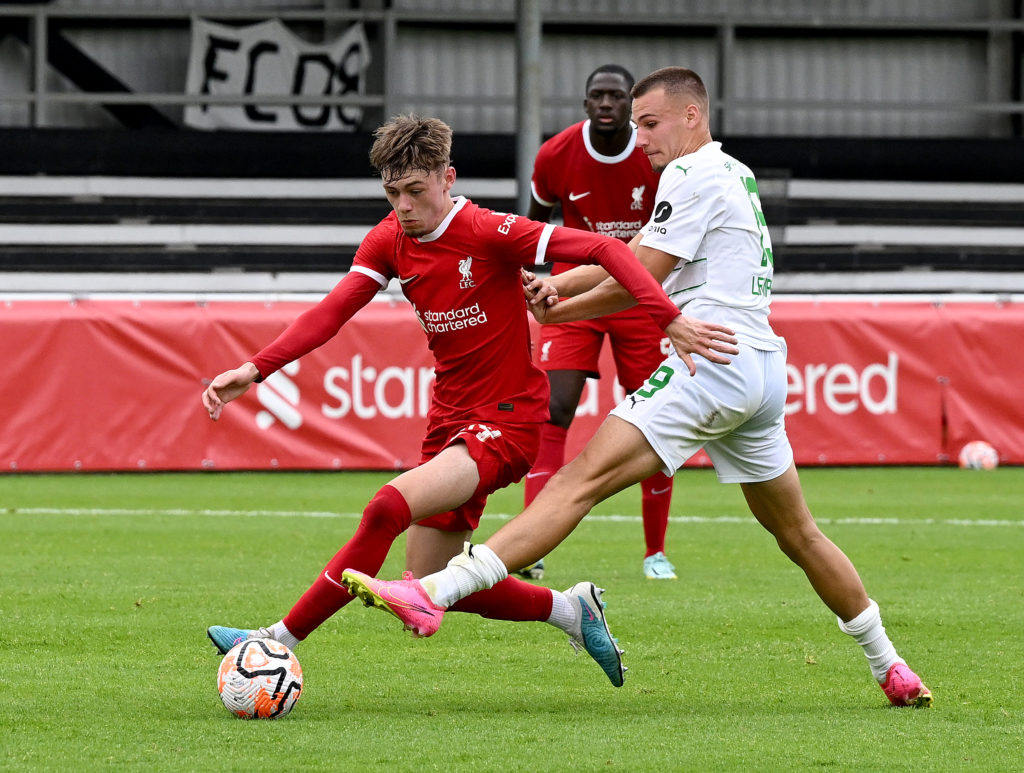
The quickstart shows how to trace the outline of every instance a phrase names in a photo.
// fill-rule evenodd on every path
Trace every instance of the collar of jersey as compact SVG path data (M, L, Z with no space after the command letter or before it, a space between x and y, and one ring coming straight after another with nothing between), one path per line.
M431 242L439 238L443 235L451 221L461 209L469 200L463 196L458 196L453 198L454 207L435 230L421 237L417 237L417 241L422 242Z
M706 155L707 153L720 150L722 145L721 141L711 141L706 143L699 148L676 159L678 161L698 155Z
M591 143L589 132L591 120L587 118L582 125L582 134L585 147L589 155L595 160L601 163L612 164L616 164L628 158L636 146L637 129L636 125L630 121L631 129L631 135L624 150L620 153L614 156L603 155L595 150Z

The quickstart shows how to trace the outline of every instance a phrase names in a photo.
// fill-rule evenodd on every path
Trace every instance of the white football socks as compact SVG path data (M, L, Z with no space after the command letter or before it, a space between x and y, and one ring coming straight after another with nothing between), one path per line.
M878 606L874 601L869 599L869 606L854 618L845 623L837 617L840 630L852 636L862 648L869 662L873 676L880 683L884 682L888 671L893 663L906 663L898 655L883 627Z
M546 622L562 630L572 636L579 626L576 610L563 592L552 589L552 610Z
M279 621L270 627L271 638L285 645L290 649L294 650L300 641L285 627L283 621Z
M466 542L463 551L451 559L445 569L422 578L420 582L430 598L436 605L446 608L477 591L489 589L508 576L507 568L498 556L484 544L476 545Z

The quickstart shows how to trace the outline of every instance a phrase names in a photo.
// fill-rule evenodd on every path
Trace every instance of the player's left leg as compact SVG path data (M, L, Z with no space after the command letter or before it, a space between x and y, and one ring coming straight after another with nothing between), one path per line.
M492 619L547 622L568 634L570 643L578 651L585 651L592 656L615 686L621 686L625 668L621 662L621 653L608 628L601 599L602 590L590 583L580 583L564 592L533 585L507 576L491 588L477 592L453 604L450 610L472 613ZM479 462L481 483L476 493L460 509L424 520L410 527L407 537L405 578L419 577L444 568L449 558L462 551L480 517L486 501L485 489L505 482L492 463L493 455L474 441L468 450ZM343 573L343 583L371 605L385 608L417 635L429 635L436 627L432 603L415 589L410 593L362 573L348 570Z
M556 547L578 524L595 503L647 477L664 464L640 430L631 423L612 415L607 418L581 453L558 473L524 512L505 525L482 546L473 546L463 554L452 559L446 569L424 578L422 582L434 603L442 607L448 607L471 593L491 587L506 577L509 569L528 564ZM467 564L476 567L467 572L452 564Z
M926 707L932 704L931 692L898 654L884 628L877 604L870 599L852 562L816 525L804 500L795 466L791 465L781 477L761 483L742 484L744 494L752 512L761 524L773 534L784 553L804 571L814 589L822 600L837 617L840 629L852 636L862 648L874 676L893 705Z
M868 597L855 568L843 552L820 531L811 514L804 499L795 465L790 465L783 474L771 480L755 483L741 483L741 488L751 511L758 520L775 538L782 551L805 572L813 588L829 609L843 620L851 620L868 606Z
M804 571L813 588L828 608L836 615L841 629L852 636L862 647L874 676L891 702L897 705L927 706L931 704L931 694L899 656L885 632L877 605L869 599L860 577L849 558L818 528L805 500L784 426L786 383L783 352L758 352L743 365L750 375L751 383L760 380L763 385L761 406L750 418L724 437L708 443L707 448L720 479L726 482L739 482L751 512L776 539L783 552ZM759 368L762 376L754 379Z
M508 577L490 589L473 594L453 605L450 610L476 614L487 618L514 621L536 621L558 623L551 621L554 592L549 588L532 584ZM406 576L420 578L443 569L451 558L461 553L472 535L472 530L447 531L439 528L414 524L408 531L406 546Z

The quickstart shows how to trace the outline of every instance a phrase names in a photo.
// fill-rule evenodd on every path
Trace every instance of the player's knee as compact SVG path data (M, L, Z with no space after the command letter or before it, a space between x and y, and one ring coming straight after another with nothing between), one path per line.
M549 405L550 417L549 422L564 429L568 429L574 418L577 406L577 402L570 399L561 399L553 393Z
M373 497L364 509L360 524L361 528L377 530L401 531L408 527L408 505L400 493L392 486L386 485Z
M803 566L809 556L813 555L820 541L826 539L811 519L806 522L788 525L783 528L773 531L780 548L789 558L799 565Z
M552 424L566 430L569 428L574 417L574 411L556 410L554 406L552 406L550 412L551 415L549 421Z

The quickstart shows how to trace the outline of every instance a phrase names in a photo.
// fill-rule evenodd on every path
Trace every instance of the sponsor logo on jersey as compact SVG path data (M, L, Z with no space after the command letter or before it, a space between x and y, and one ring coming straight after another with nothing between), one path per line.
M587 221L592 231L614 238L625 240L631 239L643 226L643 220L627 221L619 220L617 221L597 221L594 225Z
M630 207L631 210L643 210L643 198L646 186L646 184L633 188L631 193L632 199Z
M586 191L578 194L570 192L568 197L570 202L574 202L586 196L590 195L590 191Z
M504 235L509 235L512 225L515 223L519 216L513 213L507 213L493 212L493 214L500 216L504 215L505 218L502 224L498 226L497 231Z
M476 286L472 277L472 264L473 260L472 256L468 256L459 262L459 270L462 276L459 287L463 289L467 289Z
M669 219L672 213L672 207L669 201L662 201L657 203L653 215L653 222L658 223L664 223Z
M546 362L549 360L550 350L553 342L549 340L550 341L545 341L541 348L541 356L540 358L542 362Z
M414 304L413 308L419 322L426 333L430 334L452 332L463 330L483 324L488 321L486 312L481 310L479 302L469 306L444 311L420 310Z

